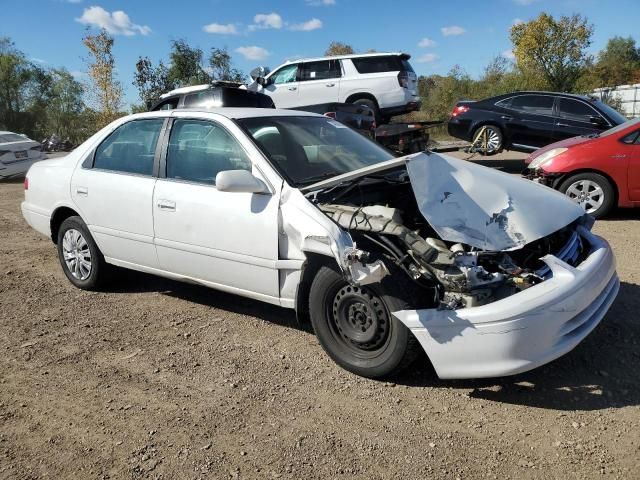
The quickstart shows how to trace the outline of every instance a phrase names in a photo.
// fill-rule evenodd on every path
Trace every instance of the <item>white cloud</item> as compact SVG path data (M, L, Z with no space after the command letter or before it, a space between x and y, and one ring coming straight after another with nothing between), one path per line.
M30 60L35 62L38 63L43 64L47 64L48 62L46 60L36 57L31 57Z
M270 55L270 52L265 49L261 47L255 46L245 46L234 49L236 50L234 51L242 55L249 60L262 60L266 58Z
M76 80L81 80L87 77L87 75L85 72L76 70L73 70L69 72Z
M267 29L271 28L276 29L281 29L284 24L282 17L278 14L274 12L267 14L258 14L254 16L254 24L249 26L249 30L263 29Z
M98 6L93 6L85 9L81 17L75 19L80 23L87 25L92 25L99 28L104 28L109 34L118 35L132 36L138 34L147 35L152 31L149 27L133 23L125 12L120 10L111 13Z
M456 25L452 25L454 26L450 26L442 27L441 30L442 35L447 36L458 36L463 34L467 31L464 28Z
M512 25L519 25L525 23L525 21L520 18L514 18L512 22Z
M422 48L434 47L436 44L436 42L429 38L425 37L418 43L418 46Z
M235 24L224 24L212 23L202 26L204 32L215 34L221 34L234 35L238 34Z
M502 57L513 60L514 58L515 60L515 56L512 50L510 49L503 51L501 54Z
M429 54L424 54L418 57L417 57L416 61L419 63L426 63L433 62L441 58L437 55L432 53L427 53Z
M336 4L336 0L305 0L306 4L310 6L331 6Z
M322 28L323 24L322 21L316 18L312 18L311 20L302 23L296 24L292 24L288 29L295 31L310 31Z

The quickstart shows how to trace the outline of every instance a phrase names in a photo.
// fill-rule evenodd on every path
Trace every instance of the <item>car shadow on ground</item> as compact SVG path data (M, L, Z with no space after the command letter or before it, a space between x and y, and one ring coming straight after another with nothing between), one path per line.
M440 388L470 390L469 397L505 403L560 410L593 410L640 405L640 330L636 312L640 311L640 286L622 281L619 295L601 324L578 347L568 354L547 365L519 375L494 379L462 380L439 380L424 353L410 369L386 380L399 384L417 388ZM297 321L294 311L201 286L188 284L128 270L121 270L118 275L118 281L105 291L112 293L157 292L175 298L234 313L251 316L287 328L292 328L309 333L312 328L306 323L302 324Z
M447 388L470 390L469 397L504 403L560 410L595 410L640 405L640 324L637 320L637 313L640 309L640 286L622 281L619 295L601 324L580 344L571 352L547 365L519 375L494 379L462 380L438 380L432 367L415 369L399 375L393 381L397 383L416 387ZM429 362L426 357L419 361Z

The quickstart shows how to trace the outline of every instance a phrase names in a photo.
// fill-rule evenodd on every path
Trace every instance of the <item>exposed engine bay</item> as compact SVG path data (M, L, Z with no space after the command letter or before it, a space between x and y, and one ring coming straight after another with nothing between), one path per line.
M547 278L548 270L540 258L548 254L558 254L575 236L575 225L571 224L556 232L518 248L507 251L494 251L482 249L459 242L444 241L425 219L421 213L405 169L401 168L378 176L371 176L313 192L310 197L317 207L351 235L357 247L349 253L350 279L353 283L362 285L379 281L387 275L403 274L425 291L423 307L447 309L456 309L484 305L507 297L543 281ZM580 262L583 254L581 245L577 245L564 260L575 265Z

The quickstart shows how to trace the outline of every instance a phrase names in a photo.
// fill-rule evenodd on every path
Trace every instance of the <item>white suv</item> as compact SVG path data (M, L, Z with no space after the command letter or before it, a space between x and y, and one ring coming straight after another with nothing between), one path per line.
M372 53L370 54L348 55L297 60L285 63L263 77L256 75L249 89L269 95L274 101L276 108L294 108L332 102L354 103L366 105L372 109L378 122L383 122L393 116L420 109L420 101L417 91L417 77L409 62L410 55L403 53Z

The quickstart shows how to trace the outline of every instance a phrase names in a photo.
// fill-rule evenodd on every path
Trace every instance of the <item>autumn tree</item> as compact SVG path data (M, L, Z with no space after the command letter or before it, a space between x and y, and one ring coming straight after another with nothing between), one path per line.
M513 25L510 34L517 66L524 71L540 74L552 90L572 92L589 58L587 49L591 43L591 38L593 31L593 26L587 23L587 19L579 15L563 16L558 20L554 19L551 15L543 13L529 22Z
M345 43L334 41L332 41L329 45L327 49L324 54L326 56L334 56L354 54L355 52L353 48L349 45Z
M90 81L88 85L88 92L95 106L97 113L97 121L96 128L102 128L121 115L120 111L123 101L123 89L116 77L115 70L115 62L112 50L114 42L113 37L103 28L99 33L94 35L87 32L82 41L91 56L87 60L88 74Z

